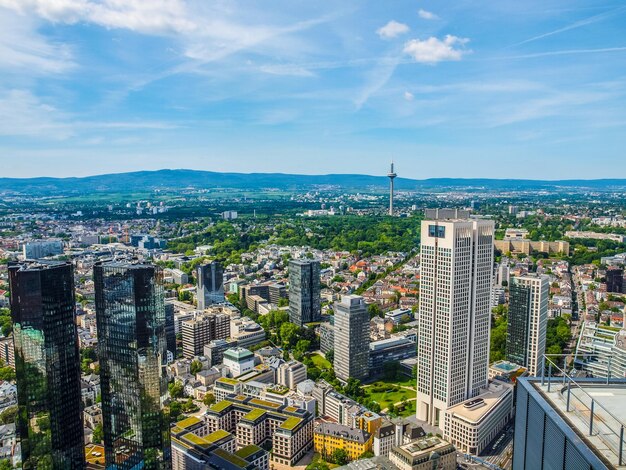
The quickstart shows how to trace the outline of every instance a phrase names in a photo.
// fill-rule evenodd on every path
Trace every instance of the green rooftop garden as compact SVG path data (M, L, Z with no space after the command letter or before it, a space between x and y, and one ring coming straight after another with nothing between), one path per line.
M210 407L210 410L213 411L218 412L218 413L223 411L233 404L231 401L227 400L223 400L217 403L216 403Z
M302 419L295 417L289 417L288 419L284 421L280 427L280 428L288 430L292 430L296 427L301 423Z
M255 421L261 417L266 413L266 411L262 409L255 408L250 411L250 412L243 416L243 420L244 419L252 421Z
M235 452L235 455L243 459L245 459L250 456L261 450L262 450L259 446L253 445L249 445Z

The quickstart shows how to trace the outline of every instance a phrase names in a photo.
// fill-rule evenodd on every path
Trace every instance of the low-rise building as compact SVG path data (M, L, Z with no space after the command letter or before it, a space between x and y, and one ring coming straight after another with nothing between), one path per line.
M245 348L237 347L226 350L223 355L223 364L228 367L233 377L238 377L254 369L255 363L254 354Z
M314 431L314 439L315 451L321 454L322 458L327 459L338 449L345 450L350 460L356 460L364 453L372 450L373 434L360 429L356 429L343 425L332 423L321 422L316 427Z
M305 365L300 362L292 360L279 366L276 372L276 383L285 386L292 390L295 390L297 385L307 379L307 369Z
M457 459L455 446L437 437L428 437L397 447L393 447L389 455L389 460L400 470L455 470L457 467Z

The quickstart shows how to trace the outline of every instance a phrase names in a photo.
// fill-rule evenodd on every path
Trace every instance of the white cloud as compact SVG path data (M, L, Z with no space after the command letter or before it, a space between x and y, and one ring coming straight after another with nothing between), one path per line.
M20 18L8 12L1 12L0 17L0 70L19 70L26 71L30 74L41 74L60 73L66 71L74 66L70 49L66 45L50 43L36 31L36 26L33 21L27 18Z
M414 94L408 91L405 91L403 95L403 96L406 101L413 101L414 99Z
M427 11L421 8L418 12L419 17L423 19L430 20L435 20L440 18L435 14L431 12Z
M404 52L413 58L416 62L427 63L435 63L443 61L457 61L461 59L464 54L468 52L464 46L470 39L456 37L451 35L446 35L444 39L442 40L435 37L431 37L425 40L413 39L405 43Z
M407 33L410 29L406 24L401 23L391 20L384 26L378 29L376 32L382 39L391 39L403 34Z
M65 123L63 114L53 107L42 102L28 90L11 90L0 96L0 135L23 136L37 136L55 140L62 140L72 136L72 128Z

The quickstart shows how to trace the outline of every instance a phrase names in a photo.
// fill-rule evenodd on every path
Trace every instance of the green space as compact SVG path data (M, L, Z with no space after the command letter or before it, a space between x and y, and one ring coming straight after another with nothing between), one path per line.
M376 402L380 405L381 411L393 404L414 398L416 395L416 391L401 387L393 384L380 382L382 383L376 383L368 387L364 388L366 399Z
M316 367L321 370L327 369L331 369L332 368L332 364L326 359L322 356L318 354L311 354L309 357L313 363L315 367Z
M312 461L306 468L306 470L320 470L333 469L339 466L336 464L325 461L320 454L316 452L313 457Z

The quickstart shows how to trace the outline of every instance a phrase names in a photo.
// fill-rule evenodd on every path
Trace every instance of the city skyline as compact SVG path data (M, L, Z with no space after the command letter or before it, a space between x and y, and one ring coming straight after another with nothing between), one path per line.
M332 7L280 1L270 10L257 3L208 6L199 1L127 2L0 0L0 160L7 176L71 176L180 166L221 171L259 171L316 174L358 172L378 175L392 156L407 178L452 177L534 177L538 170L557 179L608 177L626 168L622 159L625 87L622 73L626 51L626 7L616 2L499 2L396 2L391 8L374 3L343 2Z

